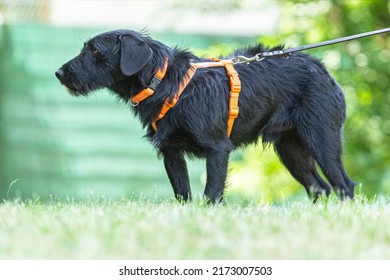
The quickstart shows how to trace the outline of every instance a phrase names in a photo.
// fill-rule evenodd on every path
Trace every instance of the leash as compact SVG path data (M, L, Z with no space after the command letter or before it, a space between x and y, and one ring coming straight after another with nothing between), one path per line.
M317 43L305 45L297 47L284 50L278 50L266 52L259 53L252 57L238 56L233 59L232 60L234 64L247 63L264 60L269 58L288 57L293 53L306 50L340 43L366 37L390 32L390 28L386 28L382 29L358 34L339 38L325 41Z

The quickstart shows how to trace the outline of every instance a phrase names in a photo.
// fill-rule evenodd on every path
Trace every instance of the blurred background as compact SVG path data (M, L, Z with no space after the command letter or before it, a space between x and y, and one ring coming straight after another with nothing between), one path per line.
M0 0L0 199L29 198L51 199L130 198L162 199L172 198L173 194L161 160L157 159L154 150L143 138L141 126L131 113L129 106L119 101L107 91L99 91L86 98L72 98L55 78L54 73L62 64L78 54L86 40L98 33L112 29L127 28L137 30L148 30L151 36L170 46L189 47L196 55L215 56L227 54L237 47L261 42L267 45L283 44L292 47L383 28L390 26L390 2L385 0L367 1L354 0L288 1L257 0L127 1ZM347 170L353 179L360 184L357 191L370 197L390 194L390 34L376 36L308 51L322 60L345 91L348 109L344 137L345 146L344 157ZM227 198L263 202L286 201L290 199L306 199L306 194L279 162L271 147L264 150L261 144L232 154ZM205 182L205 162L191 159L189 169L194 194L200 196Z

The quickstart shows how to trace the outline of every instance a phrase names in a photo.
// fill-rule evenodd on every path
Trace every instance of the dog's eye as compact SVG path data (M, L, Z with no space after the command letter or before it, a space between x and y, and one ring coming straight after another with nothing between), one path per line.
M91 51L94 56L98 55L99 53L95 46L91 45Z

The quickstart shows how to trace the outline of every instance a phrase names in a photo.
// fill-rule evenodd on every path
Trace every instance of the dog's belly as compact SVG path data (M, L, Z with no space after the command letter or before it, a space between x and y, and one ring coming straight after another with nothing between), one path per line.
M196 140L196 138L181 130L173 133L157 143L152 140L152 142L156 148L157 148L162 152L167 151L182 152L190 156L201 158L205 157L207 153L207 145L203 144Z

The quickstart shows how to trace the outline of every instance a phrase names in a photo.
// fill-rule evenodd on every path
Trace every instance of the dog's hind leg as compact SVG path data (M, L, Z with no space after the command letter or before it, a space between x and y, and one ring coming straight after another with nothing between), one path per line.
M189 179L186 161L182 152L175 151L169 150L171 151L162 151L164 159L164 164L168 177L173 188L176 199L180 201L187 201L192 199Z
M325 122L319 122L317 122L318 127L307 126L304 130L300 130L300 137L310 153L318 163L327 179L340 196L342 199L346 195L352 199L354 196L354 188L355 184L349 177L346 172L341 158L342 156L342 151L341 128L327 126Z
M331 193L331 188L321 177L317 172L314 159L304 146L294 131L290 130L282 133L280 137L275 143L275 149L280 159L285 166L296 180L304 186L308 195L312 197L314 202L316 202L319 196L323 194L327 196Z
M209 148L208 147L206 158L207 180L204 194L207 199L212 203L222 202L225 185L226 181L228 165L229 157L230 152L233 148L228 138L226 141L221 141Z

